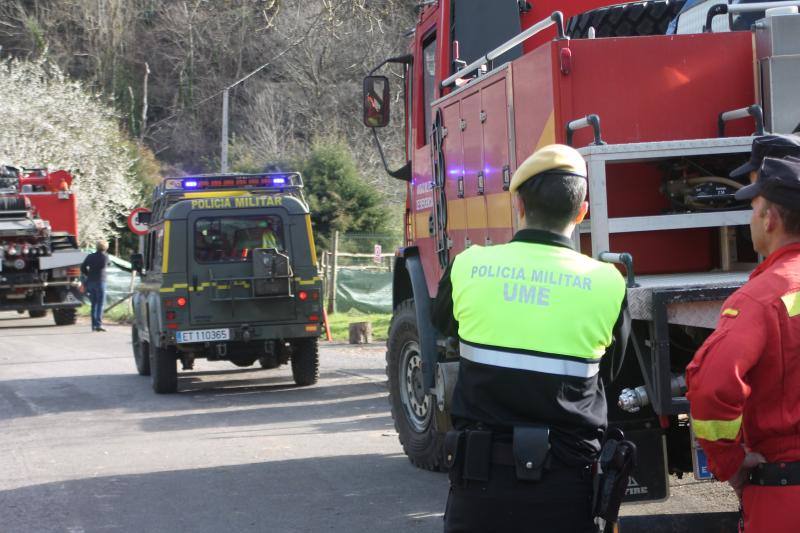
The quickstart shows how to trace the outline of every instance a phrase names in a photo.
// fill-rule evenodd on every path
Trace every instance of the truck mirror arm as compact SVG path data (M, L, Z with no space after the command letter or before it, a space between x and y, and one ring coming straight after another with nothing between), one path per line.
M371 128L376 145L383 165L387 173L392 177L406 181L411 181L411 165L410 161L400 168L396 170L390 170L387 163L381 144L378 138L376 128Z
M368 76L371 76L385 65L389 63L393 63L406 64L410 65L413 61L413 56L410 54L406 54L406 55L391 57L384 60L371 70L369 71Z

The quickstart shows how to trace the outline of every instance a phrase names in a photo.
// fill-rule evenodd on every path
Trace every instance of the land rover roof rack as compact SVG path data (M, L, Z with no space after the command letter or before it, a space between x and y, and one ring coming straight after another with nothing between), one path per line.
M301 189L303 185L301 175L296 172L268 172L270 173L247 174L238 173L218 174L206 174L164 179L158 188L161 194L182 193L196 191L235 189L240 190L281 191Z

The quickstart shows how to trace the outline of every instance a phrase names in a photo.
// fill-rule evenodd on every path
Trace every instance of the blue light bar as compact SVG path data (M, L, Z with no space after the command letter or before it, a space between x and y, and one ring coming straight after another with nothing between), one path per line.
M197 180L185 180L183 183L183 187L186 189L191 189L196 188L200 185L199 184Z
M286 179L282 177L276 177L272 179L273 184L277 184L282 185L286 183Z

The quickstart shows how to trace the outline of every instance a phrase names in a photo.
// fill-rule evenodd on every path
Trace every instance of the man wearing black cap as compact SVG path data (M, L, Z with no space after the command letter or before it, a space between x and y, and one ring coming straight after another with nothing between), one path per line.
M734 170L730 173L730 177L736 178L749 175L751 182L755 181L757 172L760 167L762 162L765 157L781 158L790 157L800 158L800 137L793 135L770 134L757 137L753 140L750 160Z
M800 159L762 157L755 181L735 193L738 200L750 200L753 210L750 225L754 249L767 258L752 273L748 282L731 296L723 305L717 328L696 353L686 372L693 430L708 457L710 469L718 479L729 482L741 500L745 531L800 532L800 428Z
M521 227L510 243L488 247L472 246L458 255L441 280L433 312L434 325L445 335L459 337L460 370L453 395L452 418L454 429L445 438L445 459L450 471L451 486L445 516L445 533L559 531L574 533L593 532L591 463L597 458L608 417L599 363L613 342L625 294L625 282L617 269L573 250L570 236L587 212L586 164L579 152L565 145L549 145L538 150L516 169L510 184Z

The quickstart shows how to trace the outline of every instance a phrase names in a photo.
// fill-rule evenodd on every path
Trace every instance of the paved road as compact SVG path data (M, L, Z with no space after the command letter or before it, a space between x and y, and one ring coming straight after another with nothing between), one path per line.
M87 325L53 328L49 319L20 319L15 313L0 315L0 532L226 532L249 531L292 532L440 532L447 489L446 476L414 469L403 456L387 409L382 346L323 345L320 383L316 387L294 388L288 369L266 371L235 368L232 364L198 361L194 371L181 374L179 395L157 396L150 391L148 379L135 375L127 327L111 326L108 333L90 333ZM669 503L625 508L624 531L729 531L734 503L722 485L675 484ZM699 529L698 517L710 524Z

